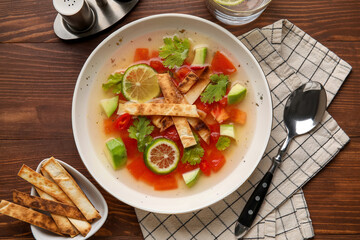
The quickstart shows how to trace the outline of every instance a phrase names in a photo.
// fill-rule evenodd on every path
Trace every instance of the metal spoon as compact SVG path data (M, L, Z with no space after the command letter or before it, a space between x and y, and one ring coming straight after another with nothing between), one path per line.
M325 111L327 102L325 89L323 87L320 83L310 81L300 87L290 94L285 106L284 113L284 121L287 132L287 136L277 154L272 160L272 164L270 168L259 183L243 209L235 226L235 234L236 238L241 239L245 235L252 224L264 200L272 179L274 172L280 164L288 148L289 144L294 137L307 133L313 129L321 120Z

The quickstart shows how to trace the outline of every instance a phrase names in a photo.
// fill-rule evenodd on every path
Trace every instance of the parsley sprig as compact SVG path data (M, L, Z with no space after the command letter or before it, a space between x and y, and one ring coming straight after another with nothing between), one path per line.
M103 84L102 85L103 89L107 91L108 90L112 87L113 93L117 94L121 92L121 83L123 78L123 74L118 73L114 73L109 76L107 82Z
M216 144L216 148L221 151L225 150L226 149L230 146L230 142L231 142L230 138L225 136L220 136L220 138L218 140Z
M145 149L148 144L153 140L151 136L148 134L151 134L154 129L154 126L150 125L150 120L149 120L145 117L138 117L134 122L132 126L128 129L129 135L129 137L137 140L137 144L138 150L143 153Z
M188 55L190 47L190 43L188 39L187 38L183 39L181 39L176 36L172 37L174 38L164 38L164 41L163 39L165 45L160 48L159 55L163 60L164 58L163 64L167 67L172 69L176 67L180 67L181 66Z
M201 95L201 101L205 103L212 103L215 101L219 101L225 96L227 87L229 83L229 81L228 76L227 76L223 74L217 75L218 74L214 74L210 76L211 83L209 84Z
M197 144L191 147L185 148L183 154L183 156L181 160L184 163L188 163L191 165L195 165L200 163L201 161L201 156L202 158L204 154L204 150L200 145L198 136L194 133L195 141L196 139Z

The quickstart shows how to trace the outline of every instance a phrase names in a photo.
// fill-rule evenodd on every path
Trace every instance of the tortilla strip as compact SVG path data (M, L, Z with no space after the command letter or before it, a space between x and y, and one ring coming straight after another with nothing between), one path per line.
M98 211L94 207L83 192L76 182L66 170L52 157L44 163L42 167L50 176L61 188L69 197L82 213L88 221L92 222L92 221L100 218L101 217Z
M177 87L179 91L183 94L187 93L192 86L199 80L199 78L194 72L190 71L183 80L179 83L178 87Z
M160 129L160 132L162 132L174 124L172 118L173 117L167 116L152 116L152 122L156 127Z
M90 231L91 229L91 224L87 222L87 221L70 218L68 218L69 220L73 225L80 233L81 235L85 237ZM53 182L53 181L50 176L44 169L40 169L45 178ZM75 206L73 202L70 200L71 206ZM52 197L49 195L48 195L48 196ZM54 199L49 199L52 200Z
M69 235L72 237L74 237L80 233L77 230L71 223L67 217L61 216L56 214L52 214L50 213L51 216L55 222L59 229L61 233ZM49 200L55 201L55 199L41 190L35 187L35 189L41 198Z
M179 92L174 84L171 79L170 75L168 73L166 74L158 74L158 82L165 99L165 102L172 103L180 104L181 103L186 103L181 93ZM186 118L182 117L172 117L173 121L180 138L181 141L184 147L185 148L196 145L197 143L190 127L189 123L188 123ZM194 105L190 105L195 107L196 114L198 115L196 110L196 106Z
M156 127L160 129L160 133L161 132L165 130L169 127L173 125L173 122L171 117L169 116L152 116L151 118L152 122ZM164 99L162 98L156 98L151 101L151 102L156 103L163 103L164 101Z
M207 116L207 113L203 111L198 109L197 111L200 119L204 121Z
M76 219L85 220L84 216L82 214L76 207L65 204L59 202L43 199L39 197L30 195L16 190L13 190L13 200L14 202L23 206L41 210L51 212L49 213L54 213L58 215L70 217Z
M124 113L128 113L132 115L155 115L168 116L191 117L199 117L198 113L197 113L195 105L183 104L160 103L128 103L124 104L119 104L118 114L120 115Z
M170 76L159 76L159 82L161 77L165 79L161 79L162 82L165 82L160 85L161 90L162 86L166 84L166 80L170 86L163 86L164 87L166 87L166 93L163 93L165 100L169 99L171 102L171 100L176 101L180 101L180 103L187 103L182 94L177 91L175 86L171 81ZM210 142L210 135L211 133L209 128L202 119L196 118L188 118L187 120L194 129L207 144L211 143ZM197 110L200 118L204 119L206 115L207 114L199 110ZM181 137L180 133L179 134Z
M174 124L172 118L168 116L162 117L164 116L152 116L152 122L156 127L160 129L160 132L162 132ZM205 120L207 114L204 112L198 109L197 110L199 117L201 119L194 118L188 118L188 121L193 128L197 128L195 127L199 124L200 120L204 121L204 118ZM210 130L208 128L208 134L210 134ZM202 137L206 143L207 140ZM191 120L189 122L189 119L193 119ZM196 120L195 122L195 119L198 119Z
M30 168L27 165L23 164L23 165L19 172L18 171L18 176L19 176L33 185L43 191L55 198L57 200L61 202L65 203L69 205L73 204L72 202L66 194L62 191L60 187L53 182L43 176Z
M188 104L193 104L198 98L210 82L210 71L209 67L206 67L203 73L200 77L196 84L184 95L184 97L186 100Z
M50 231L57 234L62 235L57 226L52 218L42 213L36 211L32 209L24 207L23 206L12 203L5 200L0 201L0 213L8 216L31 224Z
M208 145L210 142L210 140L211 132L209 128L205 123L205 122L200 119L196 118L189 118L187 119L190 124L193 128Z
M173 121L180 138L181 141L184 147L185 148L187 148L196 145L197 143L191 129L189 124L186 118L180 117L173 117Z

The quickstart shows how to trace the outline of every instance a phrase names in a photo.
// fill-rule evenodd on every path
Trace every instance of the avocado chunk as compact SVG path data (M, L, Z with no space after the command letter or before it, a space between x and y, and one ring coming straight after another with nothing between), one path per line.
M235 139L235 130L234 125L230 124L224 124L220 125L220 135L223 136L227 136L232 138Z
M185 182L188 187L192 187L197 181L199 177L200 173L200 168L196 168L196 169L190 171L182 174L182 176Z
M195 49L195 54L194 59L191 65L202 66L206 63L205 62L207 54L207 47L200 47Z
M116 96L115 97L107 99L102 99L100 102L100 104L103 110L107 116L108 117L110 117L115 111L118 105L118 102L119 98L120 97Z
M116 170L125 165L127 160L127 153L126 148L121 138L117 138L111 139L106 142L106 152L105 150L108 159L114 170Z
M238 83L236 83L231 89L228 94L228 104L235 104L240 102L245 98L247 91L247 89L245 87Z

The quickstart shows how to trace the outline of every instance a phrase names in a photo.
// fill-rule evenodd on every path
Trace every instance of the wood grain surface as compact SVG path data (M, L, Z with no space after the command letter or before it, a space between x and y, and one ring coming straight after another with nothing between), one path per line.
M326 239L330 240L360 239L360 96L360 0L295 0L291 1L281 0L274 0L263 14L256 21L245 26L237 27L227 26L218 22L208 12L202 0L141 0L132 12L124 19L108 30L84 40L67 42L56 38L52 28L56 12L52 5L52 1L26 0L0 0L0 6L0 199L11 200L11 189L30 192L30 185L16 176L20 166L25 163L34 169L42 159L53 155L68 162L92 181L101 191L109 206L109 215L105 225L90 239L143 239L133 208L117 200L106 192L93 180L81 161L74 142L71 125L71 102L76 79L84 62L94 48L109 34L125 24L146 16L161 13L185 13L199 16L217 23L229 30L235 35L239 35L257 27L261 27L283 18L287 18L292 22L336 53L354 68L328 110L352 140L321 172L306 185L304 189L316 236L315 240ZM33 239L32 235L28 224L0 215L0 239Z

